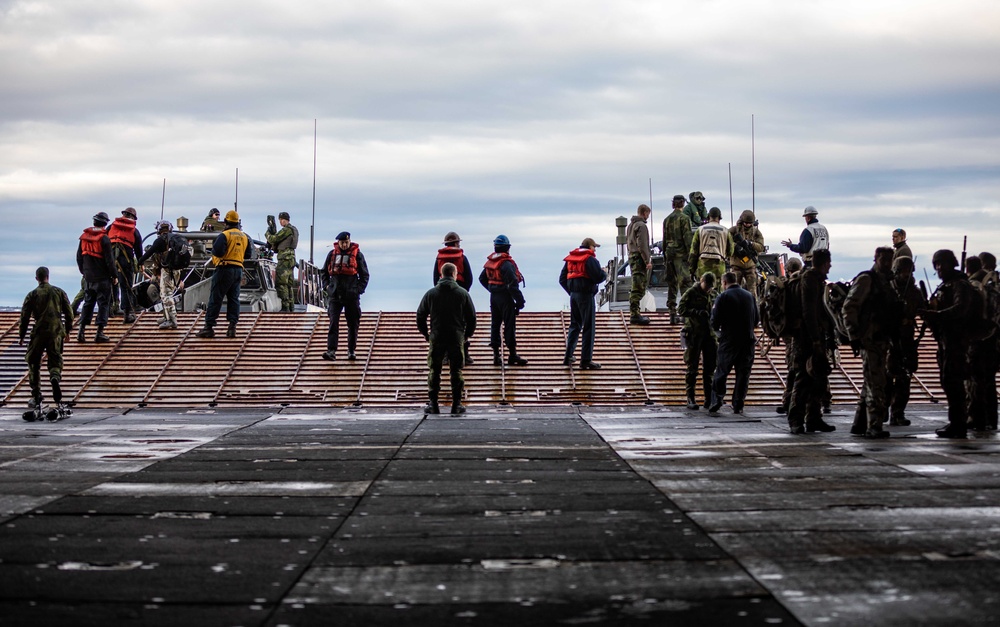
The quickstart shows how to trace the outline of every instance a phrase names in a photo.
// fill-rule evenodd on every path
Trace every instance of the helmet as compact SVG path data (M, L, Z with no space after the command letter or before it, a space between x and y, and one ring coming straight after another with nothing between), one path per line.
M818 211L812 206L807 206L804 210L802 215L804 216L802 217L809 216L813 216L818 215Z
M137 219L137 214L135 209L131 207L128 207L122 211L122 216L131 216L132 219L135 220Z
M277 215L279 219L290 220L290 216L288 212L281 212Z
M755 219L754 211L750 210L744 210L740 215L738 221L742 223L753 223Z
M161 220L156 223L155 229L158 234L161 230L165 228L168 233L173 231L173 226L171 222L166 220Z
M460 243L461 239L456 232L448 232L445 236L443 242L445 245L456 244Z
M110 222L110 218L106 212L100 212L93 216L94 222L100 222L105 225Z
M494 239L493 244L495 246L510 246L510 241L508 237L504 234L500 234Z
M959 264L957 259L953 251L946 249L942 249L934 252L932 259L932 265L936 266L940 265L949 269L957 267Z
M234 210L229 210L225 216L225 222L235 224L239 224L240 220L239 214Z

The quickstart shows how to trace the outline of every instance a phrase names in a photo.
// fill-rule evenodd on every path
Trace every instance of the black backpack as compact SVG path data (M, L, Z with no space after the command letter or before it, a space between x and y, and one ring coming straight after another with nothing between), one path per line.
M187 239L183 236L177 233L170 233L167 237L167 251L164 257L163 266L170 270L182 270L186 269L190 266L193 250Z
M760 313L762 328L767 336L774 339L785 338L793 335L799 330L801 323L801 275L797 274L791 277L768 276L760 306Z

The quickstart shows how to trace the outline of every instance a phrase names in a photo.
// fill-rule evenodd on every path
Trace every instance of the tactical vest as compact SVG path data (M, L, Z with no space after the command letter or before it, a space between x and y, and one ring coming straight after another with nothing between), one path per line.
M299 238L299 233L297 228L289 223L288 227L293 231L291 237L287 237L277 244L276 249L279 252L286 250L296 250Z
M340 247L338 242L330 258L330 263L326 269L329 276L340 275L358 275L358 268L357 257L359 249L358 244L352 243L347 251L343 251Z
M443 274L442 269L445 263L451 263L455 265L456 269L456 281L461 284L464 278L463 274L464 264L464 253L462 248L450 246L446 246L438 250L437 259L437 268L439 274Z
M242 268L245 253L249 245L249 238L241 231L237 228L232 228L222 232L227 241L227 248L225 254L221 257L215 257L213 254L213 260L217 266L236 266Z
M813 254L816 250L829 250L829 235L826 227L817 222L813 222L806 225L806 230L809 231L813 238L811 248L806 252L802 253L803 261L811 262Z
M524 279L512 257L507 252L495 252L488 256L487 261L484 265L489 285L494 285L501 286L506 284L502 278L500 269L503 263L507 261L513 264L516 278L518 283L522 283Z
M102 243L102 239L105 235L105 231L100 227L90 227L84 230L80 237L82 254L102 259L104 258Z
M135 227L136 221L132 219L123 217L118 217L112 223L107 233L112 244L119 244L131 249L135 246Z
M572 279L589 278L586 268L586 263L588 259L595 256L595 252L588 248L579 248L570 252L564 260L567 264L567 279Z
M700 246L699 255L700 259L723 260L726 258L727 240L727 229L720 224L716 223L709 223L700 227L699 232L699 242Z

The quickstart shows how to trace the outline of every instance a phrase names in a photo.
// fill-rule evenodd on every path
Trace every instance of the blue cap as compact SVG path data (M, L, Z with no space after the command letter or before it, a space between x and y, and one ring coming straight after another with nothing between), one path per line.
M336 238L337 241L345 240L349 240L351 236L349 232L345 231L343 231L338 234Z

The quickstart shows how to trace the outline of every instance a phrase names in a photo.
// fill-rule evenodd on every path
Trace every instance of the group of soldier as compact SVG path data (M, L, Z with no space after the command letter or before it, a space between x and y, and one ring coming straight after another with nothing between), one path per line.
M996 374L1000 364L995 318L1000 302L1000 287L994 255L986 253L966 259L963 268L950 250L939 250L931 260L942 283L929 300L915 284L913 258L902 229L892 232L893 246L877 248L873 267L854 278L844 300L841 331L824 301L831 264L829 234L812 206L802 212L806 223L797 243L785 239L782 244L803 258L789 260L787 272L793 323L785 333L788 374L782 407L793 434L836 429L822 419L830 404L829 376L839 340L849 345L863 360L864 382L851 433L872 438L888 437L884 424L904 426L911 379L917 366L917 345L929 327L937 341L941 384L949 404L949 424L936 432L942 437L965 437L968 428L997 428ZM683 195L674 196L672 213L663 221L663 249L671 324L682 315L687 408L699 409L695 396L698 376L702 374L703 407L716 415L725 402L728 375L735 369L736 380L730 402L735 413L743 411L757 340L758 310L756 256L767 249L753 213L745 210L734 227L722 228L719 208L704 209L704 194L692 192L686 205ZM173 227L167 220L156 223L157 238L144 253L133 207L112 222L103 211L81 235L76 258L83 277L83 307L76 340L87 342L85 331L96 315L95 343L110 341L104 333L116 285L126 324L135 320L136 302L130 287L137 268L146 267L158 281L164 316L160 329L177 328L172 295L184 286L178 269L171 263ZM453 413L462 413L463 366L472 363L468 345L475 330L475 310L469 294L473 271L456 232L447 233L433 266L433 285L417 308L417 328L428 340L428 412L437 413L442 365L450 363ZM36 271L39 287L26 296L19 325L22 343L32 317L35 324L27 354L33 406L41 405L40 362L46 353L54 401L61 404L60 376L63 337L72 330L75 308L62 290L49 284L47 268ZM347 321L347 360L356 359L361 297L369 282L369 271L363 254L346 230L339 234L321 269L330 316L325 361L337 359L341 312ZM214 208L202 224L202 231L220 231L211 248L214 270L204 326L196 336L211 339L224 301L227 305L227 336L235 338L243 264L250 256L253 242L241 229L239 214L233 209L220 221L220 212ZM510 239L498 234L478 280L490 293L492 363L511 366L528 364L517 351L516 318L524 306L523 277L510 253ZM597 290L608 277L595 255L599 244L588 237L565 257L559 283L569 295L571 320L563 363L572 367L577 344L582 340L581 370L601 368L593 359ZM633 286L630 295L631 324L649 324L638 308L652 268L648 230L649 206L640 205L626 232ZM279 214L280 230L269 215L266 242L277 254L276 283L283 311L294 311L294 266L298 233L286 211Z

